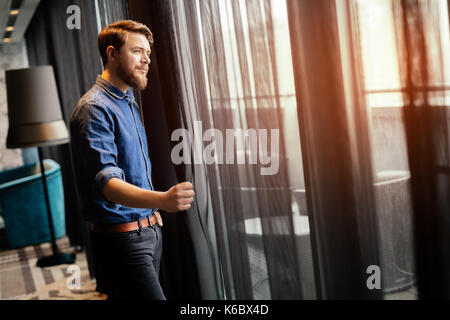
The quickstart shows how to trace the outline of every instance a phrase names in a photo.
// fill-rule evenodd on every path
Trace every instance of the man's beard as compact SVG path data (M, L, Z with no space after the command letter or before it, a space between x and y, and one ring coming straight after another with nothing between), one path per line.
M147 81L148 81L146 76L139 77L134 74L135 70L136 69L127 68L125 64L119 62L117 66L117 73L124 83L131 87L139 90L143 90L145 89L147 85Z

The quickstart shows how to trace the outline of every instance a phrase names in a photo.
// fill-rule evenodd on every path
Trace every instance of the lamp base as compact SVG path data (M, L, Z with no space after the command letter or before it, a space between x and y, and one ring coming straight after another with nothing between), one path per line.
M37 262L37 266L40 267L49 267L57 265L66 264L73 264L75 260L75 254L62 253L58 253L51 256L40 258Z

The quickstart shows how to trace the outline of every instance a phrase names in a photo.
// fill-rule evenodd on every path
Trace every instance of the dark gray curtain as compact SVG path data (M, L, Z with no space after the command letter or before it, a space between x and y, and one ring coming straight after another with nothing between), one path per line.
M433 1L403 0L393 2L396 36L400 67L400 75L404 104L404 114L409 163L411 174L411 186L414 214L414 239L416 258L418 294L420 299L448 299L450 295L450 224L449 220L450 208L450 184L449 134L448 125L449 121L448 78L448 66L444 61L448 52L443 49L448 39L442 39L443 25L448 25L448 12L444 8L449 6L447 1Z
M183 128L194 134L196 121L201 121L201 130L216 129L226 137L226 129L242 129L267 130L267 152L261 149L251 151L258 155L257 163L249 164L249 153L244 151L245 163L237 164L237 157L242 155L242 150L225 150L227 141L223 141L223 160L232 155L235 159L230 164L193 164L207 143L190 144L187 157L191 160L164 172L168 176L176 173L176 180L166 177L157 178L162 172L154 172L155 181L174 181L191 181L196 191L196 202L186 214L165 215L170 222L165 230L165 243L170 242L176 252L181 252L182 266L170 266L171 273L166 274L168 281L192 266L196 276L180 280L199 286L199 298L254 299L295 299L315 296L308 221L301 161L294 91L280 94L276 51L289 50L289 39L286 47L275 47L272 1L177 1L173 0L142 5L130 5L132 18L145 18L144 10L149 10L149 22L155 35L154 54L148 96L143 94L144 112L149 131L150 153L166 160L166 168L173 166L172 149L178 142L167 143L175 129ZM261 156L278 158L279 166L272 175L262 175L261 171L269 166L260 162ZM155 142L163 135L166 141L163 149L155 150ZM166 125L157 124L159 108L163 109ZM276 131L279 135L277 153L271 145L271 137L276 140ZM298 135L289 136L290 150L286 147L287 131ZM174 244L174 237L187 240ZM188 292L195 292L195 288L180 288ZM193 254L185 261L186 251ZM229 46L230 42L236 50L231 52ZM158 162L151 159L155 169ZM184 230L181 234L174 234L178 230ZM234 63L229 57L234 54ZM287 18L284 22L287 31Z
M317 246L314 253L317 258L316 270L319 274L320 296L326 298L362 298L413 299L448 298L450 290L449 257L449 177L448 84L449 76L448 1L406 0L366 1L317 1L288 1L300 124L307 189L311 191L308 204ZM365 268L371 264L380 265L382 281L381 291L369 290L364 281ZM328 169L326 162L333 163Z
M192 121L201 120L204 131L214 127L225 135L227 129L246 129L265 130L273 136L273 129L283 132L284 121L278 86L271 6L271 1L230 2L231 12L219 7L219 1L199 1L198 6L193 2L172 1L173 19L178 31L179 47L187 49L191 47L192 59L201 59L200 38L204 47L204 65L189 61L179 54L179 59L184 65L184 79L193 81L198 91L192 95L186 87L184 108L186 113L185 128L192 130ZM288 178L287 159L284 137L281 133L281 139L275 142L279 145L279 169L274 175L261 175L262 163L249 164L249 157L245 164L239 165L235 162L230 164L212 164L205 167L193 166L191 174L196 186L209 185L211 203L205 202L204 208L211 210L217 241L217 253L220 258L227 298L247 299L252 298L297 299L302 297L298 251L294 228L292 206L293 196ZM242 96L234 96L230 87L238 85L228 79L230 68L226 61L226 31L223 19L228 19L234 23L233 40L236 44L239 68L235 75L240 78ZM260 224L261 233L254 233L248 228L251 223ZM227 149L223 154L226 159L232 152L237 159L238 151ZM245 51L245 31L248 36L250 53ZM180 35L184 27L188 29L188 39ZM202 67L206 68L207 83L201 71ZM233 106L233 99L238 99L238 107ZM251 150L261 155L263 150ZM204 176L198 173L199 169L205 171ZM268 150L273 156L276 150ZM201 19L201 27L196 23ZM252 63L253 71L248 67ZM230 141L223 141L225 146ZM251 82L255 85L252 91Z
M69 126L70 116L78 100L95 82L96 76L102 72L102 66L97 47L97 40L98 30L97 15L102 22L101 27L106 23L115 19L127 18L128 14L126 1L98 1L100 8L96 9L96 1L70 1L42 0L39 5L25 35L30 66L49 65L53 66L59 94L64 122ZM72 245L82 246L86 248L90 272L93 277L92 261L89 246L89 226L84 220L81 213L81 204L78 197L72 163L70 145L65 145L43 149L44 157L51 158L60 163L64 185L64 190L67 234ZM69 16L66 11L70 5L76 5L80 7L81 28L71 30L67 28L66 21Z
M378 299L382 297L381 290L369 290L366 283L368 266L379 266L377 225L374 196L367 114L357 73L359 66L355 58L349 9L350 1L301 0L287 1L294 68L294 73L308 208L312 241L317 295L319 299Z

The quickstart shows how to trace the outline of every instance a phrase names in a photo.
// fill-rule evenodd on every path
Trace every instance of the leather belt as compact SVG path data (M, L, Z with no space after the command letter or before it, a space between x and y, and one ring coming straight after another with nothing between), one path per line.
M122 223L106 225L98 224L92 224L92 231L99 233L116 233L127 232L137 230L140 228L138 221L135 221L127 223ZM149 226L153 227L156 222L156 218L154 214L141 220L140 219L141 228L149 227Z

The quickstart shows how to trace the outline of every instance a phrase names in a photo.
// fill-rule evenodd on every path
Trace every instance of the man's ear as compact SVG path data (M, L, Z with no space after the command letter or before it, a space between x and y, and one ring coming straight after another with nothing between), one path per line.
M111 45L107 47L106 50L108 61L113 61L115 58L117 52L113 46Z

